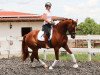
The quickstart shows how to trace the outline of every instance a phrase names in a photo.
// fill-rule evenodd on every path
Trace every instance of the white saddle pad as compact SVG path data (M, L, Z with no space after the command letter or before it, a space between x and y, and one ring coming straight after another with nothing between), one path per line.
M37 39L40 41L44 41L44 31L42 31L40 30L37 36ZM52 32L53 30L51 28L50 36L48 40L50 40L52 37Z

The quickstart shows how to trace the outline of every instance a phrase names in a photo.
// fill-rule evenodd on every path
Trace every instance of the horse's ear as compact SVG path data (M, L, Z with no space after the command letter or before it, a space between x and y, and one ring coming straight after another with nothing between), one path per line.
M76 19L76 22L78 22L78 19Z

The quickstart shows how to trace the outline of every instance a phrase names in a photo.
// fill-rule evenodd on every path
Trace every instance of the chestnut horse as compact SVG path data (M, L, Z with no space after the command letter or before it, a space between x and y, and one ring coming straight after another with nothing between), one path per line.
M53 26L53 32L51 40L52 48L54 48L55 56L56 60L53 62L52 66L49 67L49 69L53 69L53 68L59 60L59 50L62 46L70 55L71 53L71 56L73 60L74 64L73 67L76 68L78 67L78 65L76 61L75 57L71 50L69 48L67 44L68 40L68 38L66 34L67 30L71 36L71 38L73 38L74 40L75 36L75 30L77 25L77 21L75 21L71 19L65 19L63 20L62 20L57 24ZM38 53L38 49L41 48L45 48L45 42L43 41L39 41L37 38L37 37L39 30L34 30L24 36L23 38L22 45L22 55L23 61L27 60L25 59L29 57L29 54L28 47L32 49L32 53L30 57L31 61L32 63L34 59L34 58L38 60L44 67L48 67L47 66L43 61L39 59Z

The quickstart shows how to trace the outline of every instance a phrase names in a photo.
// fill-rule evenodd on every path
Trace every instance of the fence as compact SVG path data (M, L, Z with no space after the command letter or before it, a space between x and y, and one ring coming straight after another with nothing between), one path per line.
M21 47L22 37L0 37L0 53L1 55L5 55L4 58L5 56L9 58L9 56L13 55L16 56L20 55L21 51ZM79 52L87 52L88 54L88 60L91 61L91 53L99 53L100 52L100 48L92 48L91 41L94 40L100 40L100 36L98 35L93 35L79 36L77 34L75 39L71 39L69 35L68 37L70 42L70 40L76 41L74 40L86 40L87 42L87 46L89 47L85 48L69 48L73 51L72 52L76 53ZM47 53L51 53L50 52L54 53L53 49L45 50L47 49L43 49L39 50L40 54L42 51L44 54L44 58L46 61L46 57ZM62 47L60 50L61 51L65 51Z
M100 48L93 48L91 44L92 44L91 41L94 40L100 40L100 35L93 35L79 36L77 34L75 39L70 38L70 36L68 36L70 42L70 40L75 40L73 41L78 40L86 40L87 42L87 46L89 47L85 48L69 48L73 51L72 52L76 53L79 52L87 52L88 54L88 61L91 61L91 54L94 53L100 53ZM52 50L46 50L45 48L44 53L44 58L46 61L46 57L47 53L45 53ZM65 51L62 47L60 50L61 51Z

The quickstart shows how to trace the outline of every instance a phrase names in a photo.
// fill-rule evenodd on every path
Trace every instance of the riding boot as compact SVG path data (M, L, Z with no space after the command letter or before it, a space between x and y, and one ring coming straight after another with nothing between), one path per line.
M49 47L48 36L46 35L44 35L45 39L46 47L47 49L51 48Z

